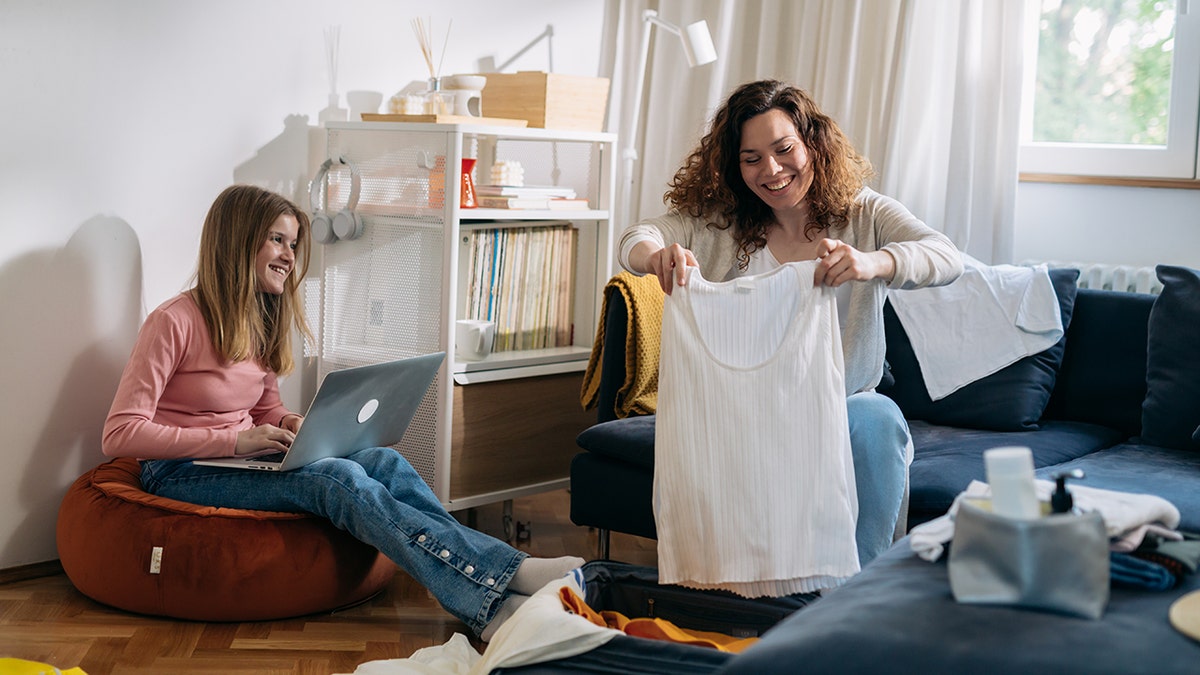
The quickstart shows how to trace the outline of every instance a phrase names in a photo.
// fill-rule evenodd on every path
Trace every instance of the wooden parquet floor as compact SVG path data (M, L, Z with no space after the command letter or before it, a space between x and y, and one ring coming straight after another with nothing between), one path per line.
M337 612L277 621L238 623L202 623L135 615L100 604L77 592L63 573L0 585L0 655L50 664L62 669L79 666L89 675L156 675L182 673L220 673L226 675L323 675L353 672L357 665L366 661L404 657L421 648L445 643L456 631L470 637L470 630L439 607L430 594L401 571L388 588L364 604ZM519 523L528 523L529 538L514 540L515 547L538 556L576 555L594 560L597 542L596 533L569 522L569 495L563 490L515 499L512 514ZM640 564L656 564L654 541L613 534L610 555L613 559ZM502 537L502 506L496 503L476 510L476 528Z

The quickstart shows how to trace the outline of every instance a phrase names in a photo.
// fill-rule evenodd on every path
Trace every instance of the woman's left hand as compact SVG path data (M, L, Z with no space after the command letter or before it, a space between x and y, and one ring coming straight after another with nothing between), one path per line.
M283 416L280 422L280 427L292 432L294 434L298 432L304 420L303 416L293 413Z
M818 242L817 253L818 263L815 271L814 286L826 285L836 287L850 281L863 281L879 278L889 281L895 276L895 261L891 254L883 250L868 253L860 251L842 241L834 239L824 239Z

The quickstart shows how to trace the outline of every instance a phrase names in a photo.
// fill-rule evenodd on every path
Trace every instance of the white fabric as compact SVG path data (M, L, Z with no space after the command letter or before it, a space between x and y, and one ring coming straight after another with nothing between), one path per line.
M619 176L620 189L632 191L633 222L662 210L661 194L683 159L696 145L713 110L741 83L769 77L783 79L807 90L879 171L879 190L898 199L932 227L948 234L957 246L988 262L1011 262L1023 59L1023 2L984 0L662 0L617 2L607 21L602 75L614 78L607 127L635 150L640 158L631 176ZM638 133L629 128L643 11L653 3L661 18L681 26L703 18L708 23L718 54L717 62L690 70L678 40L657 29L646 78L644 108Z
M1063 333L1060 306L1046 266L1024 267L1009 265L988 266L964 254L965 270L958 280L944 286L907 290L889 290L889 298L912 346L931 399L936 401L972 382L992 374L1024 357L1041 352L1058 342Z
M445 644L428 647L417 650L411 656L404 658L370 661L360 664L352 675L468 675L472 667L480 661L481 656L471 645L466 636L456 632Z
M768 246L752 252L744 276L752 276L766 273L781 265L777 258L773 255ZM851 299L851 293L855 284L846 283L834 288L837 311L838 327L844 331L847 321Z
M411 657L367 662L358 666L352 675L487 675L497 668L509 668L566 658L595 649L621 633L615 630L594 624L585 618L566 611L559 597L559 589L569 586L579 597L585 597L585 592L576 576L570 575L546 585L526 601L497 631L482 656L472 648L464 635L456 634L444 644L417 650Z
M1121 546L1121 540L1145 525L1152 524L1174 531L1180 523L1180 512L1170 501L1154 495L1121 492L1072 484L1069 488L1076 508L1082 512L1099 512L1105 524L1106 531L1115 546ZM968 498L990 498L990 486L982 481L972 481L964 492L958 495L947 514L917 526L910 533L910 547L922 560L935 561L943 554L945 543L952 540L954 532L954 518L961 500ZM1055 483L1047 480L1035 480L1035 490L1040 501L1048 501L1055 489Z
M487 647L480 662L472 668L470 675L486 675L501 667L508 668L566 658L595 649L621 633L615 630L595 624L583 617L564 610L559 594L560 588L569 587L582 599L587 594L575 575L570 575L559 580L550 582L531 597L498 630Z
M934 228L943 231L962 250L988 263L1012 263L1024 52L1024 2L985 0L912 0L904 5L899 47L892 65L895 77L887 94L889 111L881 141L887 145L881 152L872 147L869 154L880 173L880 190L899 199Z
M785 264L766 274L724 282L707 282L695 267L688 267L687 285L675 288L664 304L655 444L654 496L660 582L699 588L722 588L747 597L779 596L834 587L860 570L854 536L858 503L849 438L840 338L835 327L836 307L832 288L813 286L815 261Z

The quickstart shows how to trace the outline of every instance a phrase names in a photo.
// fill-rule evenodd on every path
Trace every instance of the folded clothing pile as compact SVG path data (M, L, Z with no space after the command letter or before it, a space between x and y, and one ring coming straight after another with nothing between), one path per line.
M1129 587L1164 590L1174 587L1184 576L1195 572L1200 565L1200 535L1178 532L1177 528L1180 520L1178 509L1168 501L1153 495L1127 493L1076 485L1071 488L1075 507L1081 512L1099 512L1110 540L1110 570L1113 583ZM988 499L992 495L988 483L973 481L956 499L947 514L916 527L910 532L910 547L920 558L930 561L938 561L954 534L954 518L963 499ZM1039 500L1048 501L1055 487L1051 481L1035 480L1035 488Z
M1168 590L1175 587L1188 575L1195 573L1200 564L1200 534L1178 533L1180 537L1166 536L1153 532L1146 535L1136 549L1128 553L1115 551L1110 552L1110 566L1112 582L1116 585L1151 590Z

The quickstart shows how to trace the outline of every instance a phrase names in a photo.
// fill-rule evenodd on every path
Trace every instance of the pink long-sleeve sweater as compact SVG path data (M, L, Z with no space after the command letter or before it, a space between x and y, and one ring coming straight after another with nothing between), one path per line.
M189 293L181 293L151 312L141 329L119 385L103 430L102 449L107 456L128 456L143 459L222 457L234 455L238 432L262 424L278 425L289 412L280 400L276 375L252 360L229 364L217 355L198 307Z

